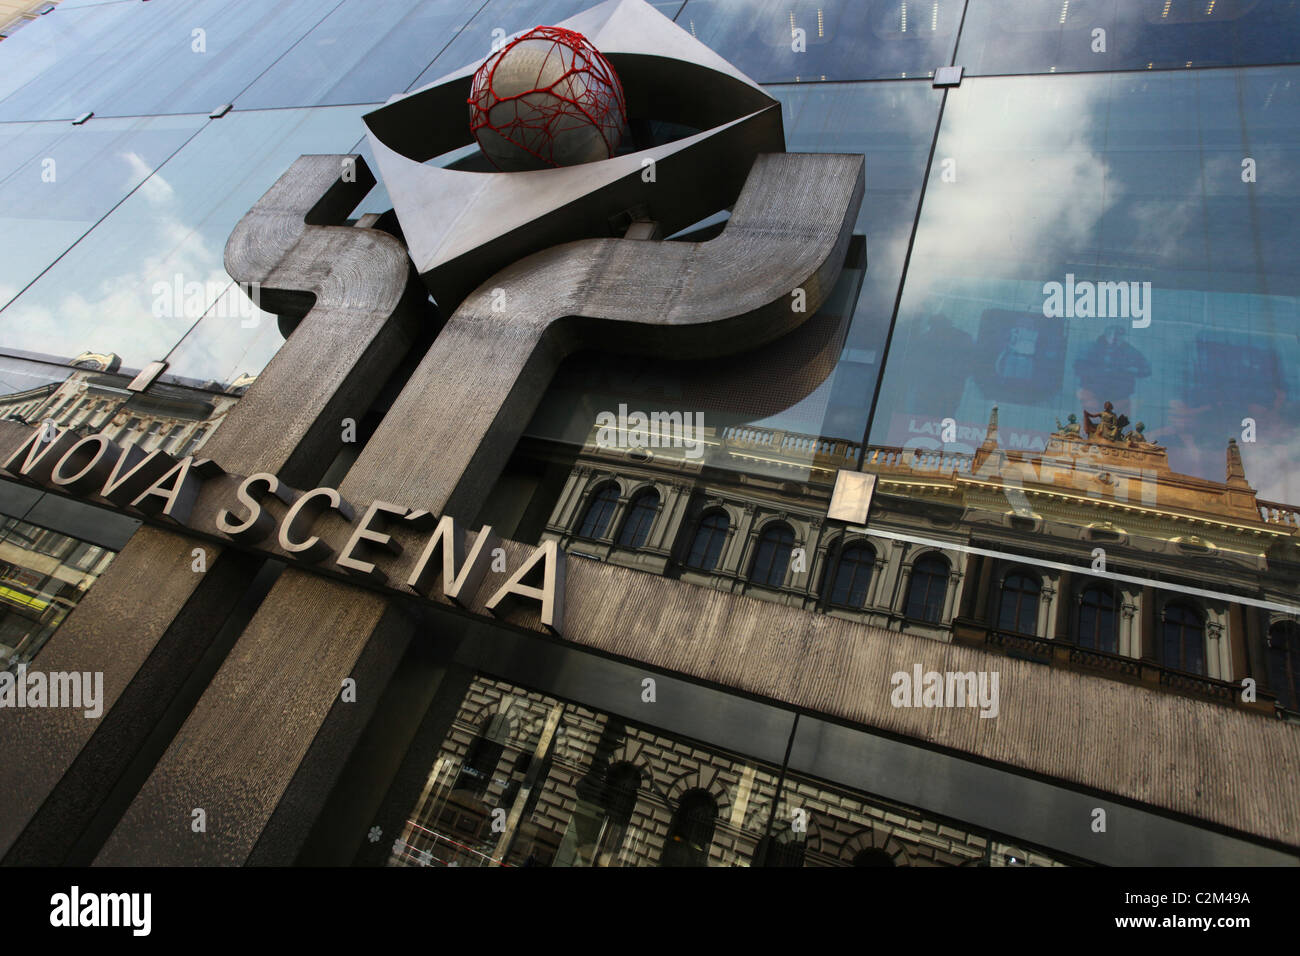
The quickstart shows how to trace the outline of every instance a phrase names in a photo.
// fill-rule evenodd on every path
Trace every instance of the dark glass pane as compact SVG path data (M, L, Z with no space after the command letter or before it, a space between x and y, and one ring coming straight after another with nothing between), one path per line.
M971 74L1043 73L1138 69L1182 69L1192 67L1288 63L1300 60L1300 4L1284 0L1036 0L1001 0L968 3L956 60Z
M689 0L675 21L757 82L866 80L887 77L930 77L936 67L949 65L963 4L960 0L771 0Z
M1077 641L1081 646L1111 653L1117 653L1117 640L1118 618L1114 599L1110 593L1101 587L1088 587L1081 596L1078 613L1077 632Z
M654 492L646 492L636 498L623 525L619 538L619 546L638 549L644 545L657 512L660 497Z
M1286 621L1276 623L1269 629L1269 667L1270 685L1282 707L1292 710L1300 709L1300 625Z
M621 762L611 767L607 773L602 803L611 820L619 825L626 826L630 820L635 809L641 778L641 772L633 763Z
M793 543L793 534L787 528L773 528L765 531L760 539L754 561L751 577L753 583L771 587L779 587L783 585Z
M700 522L693 540L687 563L690 567L702 570L711 570L717 565L729 526L729 520L726 515L720 512L712 512L704 517Z
M1164 662L1166 666L1196 674L1204 674L1204 619L1198 612L1182 604L1169 604L1164 611Z
M709 849L716 824L717 810L715 800L707 791L691 790L684 794L672 819L665 841L661 862L661 866L707 866Z
M1032 634L1036 633L1037 615L1037 606L1040 589L1037 579L1020 573L1011 573L1004 580L999 616L999 628L1025 634Z
M582 537L599 538L604 536L617 503L618 492L615 486L607 485L598 491L589 504L578 533Z
M861 607L865 601L874 565L875 556L872 550L863 546L852 546L844 551L840 558L835 575L831 598L833 604L855 607Z
M926 622L935 623L941 619L947 584L948 566L942 558L927 556L916 562L913 567L909 587L906 613L907 617Z

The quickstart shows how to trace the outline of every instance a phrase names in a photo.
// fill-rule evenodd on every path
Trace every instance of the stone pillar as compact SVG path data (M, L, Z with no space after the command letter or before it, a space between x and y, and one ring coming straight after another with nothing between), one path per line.
M1073 628L1073 614L1078 605L1074 589L1074 577L1071 571L1062 571L1059 576L1052 629L1046 636L1052 639L1067 641L1071 640ZM1117 649L1119 645L1119 635L1117 634Z

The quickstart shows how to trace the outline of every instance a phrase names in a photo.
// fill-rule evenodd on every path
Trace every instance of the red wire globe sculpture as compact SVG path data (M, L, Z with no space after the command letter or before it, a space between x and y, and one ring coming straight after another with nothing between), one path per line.
M610 158L616 152L627 126L626 104L621 84L611 65L582 34L565 28L540 26L520 36L487 59L474 75L469 101L471 130L483 153L500 171L521 171L573 165Z

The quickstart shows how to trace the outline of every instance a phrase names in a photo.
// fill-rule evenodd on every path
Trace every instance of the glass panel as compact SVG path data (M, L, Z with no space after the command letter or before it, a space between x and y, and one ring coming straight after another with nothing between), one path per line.
M962 0L689 0L675 21L757 82L840 81L900 77L929 77L937 67L949 65L963 6Z
M873 462L905 470L998 468L1009 453L1021 480L1068 485L1083 495L1217 513L1220 519L1259 520L1254 501L1228 498L1228 484L1247 481L1269 502L1300 501L1300 342L1294 333L1300 317L1300 183L1288 173L1300 158L1293 118L1300 110L1300 68L971 80L947 107L872 433ZM1115 468L1075 469L1075 453L1108 456ZM1084 508L1070 520L1106 528L1105 518ZM886 460L900 448L919 451L905 463ZM1009 492L999 510L1030 507ZM1201 499L1177 488L1200 481ZM1191 535L1185 549L1204 547Z
M0 356L0 420L15 421L25 424L37 424L61 404L56 397L62 382L72 373L70 368Z
M481 0L441 0L435 4L422 0L346 0L240 95L235 104L240 109L380 102L406 90L462 28L481 5Z
M277 316L262 310L238 284L231 284L202 318L166 358L169 365L161 380L216 391L242 395L271 360L285 340L279 329Z
M1270 0L1000 0L969 3L956 62L964 66L967 74L1042 73L1288 63L1300 60L1300 4Z
M485 676L478 675L463 698L447 735L428 763L427 781L387 859L391 866L750 866L768 824L780 768Z
M208 112L235 99L239 93L299 40L331 9L315 0L268 0L256 4L229 0L194 0L186 3L124 3L55 12L39 20L4 45L5 62L17 68L0 83L0 120L72 118L92 109L97 116ZM10 42L20 45L18 50L10 50Z
M211 122L4 310L0 340L2 347L66 359L87 350L118 354L123 365L134 369L168 354L221 296L232 282L222 266L225 243L236 223L301 154L346 152L362 133L360 117L370 106L237 112ZM198 378L222 378L222 367L184 372ZM192 345L187 361L199 364Z
M207 122L203 117L187 116L137 119L97 119L76 128L66 123L6 124L7 130L20 125L29 131L9 139L7 152L19 163L0 183L0 233L23 241L6 243L5 255L0 258L0 307L6 304L147 178ZM0 331L0 342L9 345L8 336ZM56 127L60 136L50 136Z
M5 180L25 166L29 160L43 158L47 153L49 146L68 134L72 129L66 121L23 123L0 123L0 183Z
M149 6L145 4L113 3L90 9L79 9L65 5L31 23L3 43L0 53L4 67L0 71L0 119L72 119L96 107L71 105L64 108L69 112L50 112L49 103L37 105L31 102L42 94L51 100L60 93L60 84L79 69L98 72L109 37L128 35L124 25L132 14ZM24 96L29 102L28 110L15 114L5 110L6 102Z
M97 578L106 570L116 552L13 518L0 519L0 664L6 671L31 661Z
M487 0L483 7L441 52L409 88L417 89L490 54L495 40L494 31L500 30L506 36L542 25L554 25L593 6L590 0Z
M118 356L87 353L77 357L69 368L0 357L0 381L8 392L0 397L0 418L34 425L47 420L85 435L103 432L119 444L136 443L148 452L156 448L180 456L197 451L216 429L248 386L233 384L222 394L158 381L142 394L125 390L136 370L122 370Z

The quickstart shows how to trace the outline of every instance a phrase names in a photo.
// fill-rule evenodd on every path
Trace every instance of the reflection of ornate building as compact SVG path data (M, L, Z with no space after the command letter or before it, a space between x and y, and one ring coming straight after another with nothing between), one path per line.
M18 420L28 424L50 421L85 434L104 432L120 443L135 443L147 451L158 448L180 457L201 447L238 400L238 395L215 393L157 382L144 394L127 391L131 376L86 369L87 352L72 363L84 363L63 382L0 396L0 419Z
M484 676L475 677L432 764L423 790L388 861L408 865L554 865L569 866L706 865L861 866L1060 865L1055 858L921 812L797 774L780 775L780 768L699 744ZM773 840L762 837L772 821Z
M603 448L589 440L563 486L545 531L571 552L934 638L984 644L1019 656L1240 704L1237 683L1247 676L1257 680L1261 706L1300 710L1300 627L1286 609L1300 592L1300 510L1255 498L1234 442L1228 442L1226 479L1219 483L1170 471L1165 449L1118 425L1120 440L1081 436L1073 421L1056 433L1043 454L1002 450L994 408L983 445L973 455L868 447L863 467L879 479L868 529L825 520L835 470L855 467L859 446L755 428L705 432L706 454L694 461L675 448ZM1252 605L1205 593L1210 580L1214 590L1256 602ZM529 454L547 455L540 443Z

